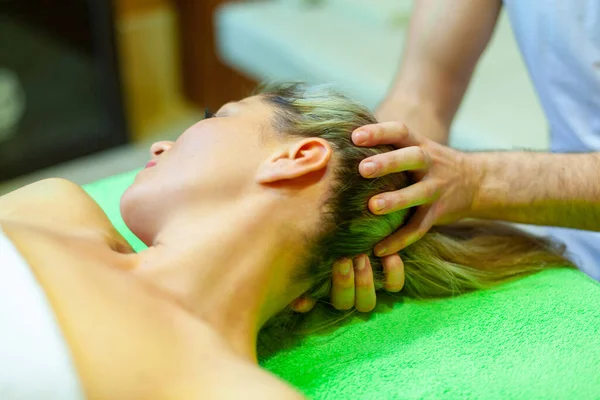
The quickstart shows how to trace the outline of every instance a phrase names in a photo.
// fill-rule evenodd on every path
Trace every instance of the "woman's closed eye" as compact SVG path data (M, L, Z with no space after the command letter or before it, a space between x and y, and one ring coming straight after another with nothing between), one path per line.
M228 116L226 112L225 112L222 107L218 112L214 113L207 108L205 108L204 119L216 118L220 118Z

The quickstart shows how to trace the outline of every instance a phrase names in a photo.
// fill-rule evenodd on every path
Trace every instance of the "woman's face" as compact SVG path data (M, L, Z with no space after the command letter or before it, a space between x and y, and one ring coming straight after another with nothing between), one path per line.
M222 107L213 118L203 120L190 127L174 142L157 142L151 148L151 159L146 168L137 175L133 184L127 190L121 200L121 211L126 224L146 243L143 227L137 228L136 220L155 218L157 213L163 213L173 207L181 207L190 202L201 202L217 195L232 197L238 196L246 186L250 184L258 166L269 154L276 142L268 124L274 111L257 97L250 97L238 102L229 103Z
M121 215L128 226L145 244L150 244L154 235L172 210L183 210L216 204L220 201L238 199L259 188L260 183L269 183L281 179L292 179L306 172L306 168L324 168L332 151L328 145L318 139L308 139L283 141L274 131L270 123L274 115L274 109L259 97L255 96L224 105L213 118L205 119L190 127L174 142L157 142L151 148L152 157L146 168L137 175L134 182L127 190L121 200ZM320 147L326 148L324 153Z

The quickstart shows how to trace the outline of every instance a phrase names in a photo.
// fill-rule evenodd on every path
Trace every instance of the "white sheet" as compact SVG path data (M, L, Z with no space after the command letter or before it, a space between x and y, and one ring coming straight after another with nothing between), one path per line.
M0 225L0 400L79 400L84 398L68 348L43 290L23 258L5 235Z

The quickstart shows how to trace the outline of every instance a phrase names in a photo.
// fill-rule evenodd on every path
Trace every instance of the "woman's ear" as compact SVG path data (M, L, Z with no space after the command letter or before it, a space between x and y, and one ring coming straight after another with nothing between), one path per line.
M260 183L273 183L278 181L295 179L322 170L327 167L332 154L332 149L330 144L325 139L314 138L306 138L299 141L288 144L281 148L268 159L262 163L258 170L256 179Z

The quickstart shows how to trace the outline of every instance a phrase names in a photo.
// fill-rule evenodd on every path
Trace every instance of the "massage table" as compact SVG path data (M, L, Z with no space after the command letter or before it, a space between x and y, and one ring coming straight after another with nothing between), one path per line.
M261 358L260 364L313 399L575 399L600 399L600 285L577 270L557 269L543 272L490 289L447 299L421 301L402 298L401 294L379 296L377 309L369 314L353 314L335 326L299 339L290 346ZM146 246L131 233L120 217L119 199L139 171L132 171L86 185L85 189L99 204L119 231L138 252Z

